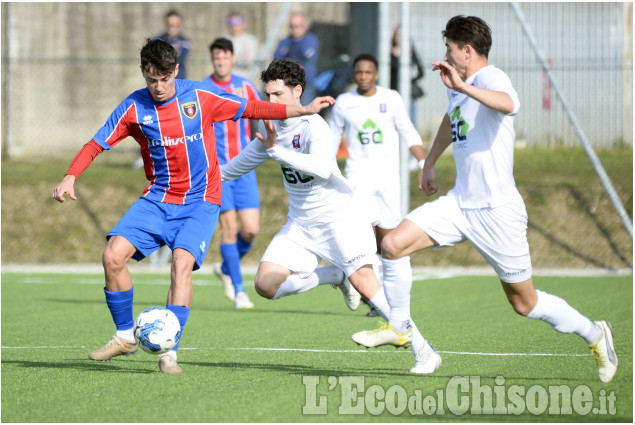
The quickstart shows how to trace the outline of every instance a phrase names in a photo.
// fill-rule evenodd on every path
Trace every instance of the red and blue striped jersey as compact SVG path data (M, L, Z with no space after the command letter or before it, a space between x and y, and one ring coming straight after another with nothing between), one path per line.
M93 139L107 151L129 135L140 145L146 176L149 182L142 196L157 201L173 204L186 204L203 201L221 205L221 182L213 123L228 120L238 121L246 107L246 99L198 82L176 79L176 94L166 102L155 102L146 88L136 91L126 98L114 111Z
M251 140L251 124L250 119L241 119L235 122L231 121L214 122L214 128L216 139L216 145L218 161L222 165L228 162L233 158L238 155ZM211 75L202 80L203 85L215 87L249 100L261 100L260 94L252 82L246 78L232 73L230 81L226 82L221 82L217 80Z

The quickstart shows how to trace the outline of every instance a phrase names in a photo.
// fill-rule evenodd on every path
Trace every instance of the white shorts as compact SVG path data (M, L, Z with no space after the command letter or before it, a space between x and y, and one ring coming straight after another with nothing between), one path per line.
M378 188L355 187L355 195L363 210L367 215L369 222L373 225L385 229L393 229L397 227L402 219L400 201L400 194L398 186L395 190L382 190Z
M356 214L350 214L327 224L303 225L291 220L287 221L268 246L261 260L271 262L282 266L305 277L314 271L318 266L321 259L326 260L344 272L347 277L365 265L377 265L375 235L369 222L360 219Z
M500 280L507 283L517 283L530 279L533 273L526 232L528 219L524 203L521 197L501 207L476 209L460 209L455 198L451 193L434 201L426 203L409 213L406 218L417 225L442 247L453 246L468 239L476 249L495 270Z

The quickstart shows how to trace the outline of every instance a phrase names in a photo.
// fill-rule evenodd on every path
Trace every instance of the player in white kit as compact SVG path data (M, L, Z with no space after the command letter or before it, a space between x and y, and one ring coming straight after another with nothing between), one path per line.
M234 159L221 167L222 180L232 180L250 171L270 158L279 163L289 199L288 220L271 242L261 260L255 278L256 292L266 298L275 299L303 292L323 284L330 284L341 289L349 308L353 310L358 309L361 293L387 318L389 314L389 307L372 267L376 260L376 248L371 226L367 221L359 220L360 210L354 199L351 184L342 175L337 165L329 128L325 121L317 114L301 120L265 121L255 139ZM299 105L305 82L304 70L295 61L275 59L260 76L265 85L265 92L274 103ZM321 258L330 261L330 266L318 267ZM351 283L359 292L351 290Z
M468 239L496 271L508 300L518 314L546 322L559 332L577 334L588 343L597 362L599 379L608 383L616 373L618 361L614 348L611 325L605 321L592 322L559 297L534 289L530 256L526 233L528 219L523 199L516 188L513 176L514 118L519 109L519 100L509 78L503 71L488 64L488 54L492 43L490 27L478 17L457 16L450 19L442 33L446 42L445 62L433 62L434 70L439 70L442 81L448 88L449 106L425 163L420 188L430 195L436 193L434 165L443 151L452 143L457 172L456 185L447 194L412 211L396 229L385 237L382 246L382 253L389 258L398 258L432 246L451 246ZM419 360L415 335L412 344L417 359L412 372L418 372ZM404 299L410 295L404 291L401 295Z
M354 185L356 193L365 204L365 209L374 228L378 251L385 235L399 224L402 218L400 199L400 136L422 168L425 156L421 138L411 121L402 99L397 91L382 87L376 85L379 76L377 59L372 54L362 53L353 60L353 76L358 87L337 97L329 122L334 141L337 147L345 134L348 152L345 169L346 178ZM412 273L408 256L397 260L389 260L381 257L384 285L398 284L402 274L409 277ZM399 342L397 334L387 327L386 332L391 333L393 342ZM386 295L390 301L390 291L385 287ZM358 333L352 339L356 340Z

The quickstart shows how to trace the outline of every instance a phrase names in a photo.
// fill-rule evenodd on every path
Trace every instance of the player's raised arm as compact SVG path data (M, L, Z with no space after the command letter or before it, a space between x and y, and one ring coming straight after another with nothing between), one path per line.
M510 114L514 112L514 103L511 97L507 93L485 89L464 82L454 67L445 62L433 62L433 70L439 70L442 81L447 87L455 91L465 94L470 97L488 107L506 115Z

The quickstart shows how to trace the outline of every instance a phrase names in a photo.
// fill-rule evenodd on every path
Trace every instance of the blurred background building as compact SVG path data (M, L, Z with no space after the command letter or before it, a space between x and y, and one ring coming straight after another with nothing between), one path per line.
M211 41L227 32L226 18L237 6L248 25L248 31L258 38L262 50L252 76L257 81L260 69L271 60L277 42L288 34L288 18L293 11L303 12L309 20L309 30L317 35L320 41L319 72L348 68L354 55L363 52L375 53L383 64L391 58L381 56L381 45L389 46L394 29L400 24L399 4L316 2L284 3L110 3L42 3L2 2L2 154L5 159L44 154L67 158L91 137L118 103L133 91L144 86L138 66L138 53L145 39L162 32L165 12L175 8L183 17L183 32L193 41L188 60L188 79L200 80L211 73L208 46ZM519 3L552 69L593 147L632 146L632 3ZM512 78L521 100L521 112L515 122L519 144L557 146L578 144L576 135L509 3L425 3L410 3L409 35L425 68L425 77L418 82L425 95L416 100L416 124L426 143L435 134L447 103L445 90L429 63L443 59L444 49L441 31L449 18L458 14L481 16L492 27L494 43L489 62L501 68ZM137 151L136 143L122 143L122 150ZM338 86L324 88L339 90L347 86L340 81Z

